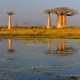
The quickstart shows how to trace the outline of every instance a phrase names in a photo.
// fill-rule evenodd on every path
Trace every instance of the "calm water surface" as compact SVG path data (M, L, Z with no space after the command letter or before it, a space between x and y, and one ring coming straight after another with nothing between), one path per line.
M1 39L0 42L0 80L80 80L80 78L78 77L68 77L66 76L70 76L74 75L79 76L80 74L80 40L78 39L43 39L30 39L26 38L28 39Z

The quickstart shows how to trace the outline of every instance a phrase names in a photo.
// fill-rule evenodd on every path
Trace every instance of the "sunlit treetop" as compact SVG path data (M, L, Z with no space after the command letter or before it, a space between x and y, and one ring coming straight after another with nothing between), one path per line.
M52 13L51 9L48 9L43 12L46 14Z
M49 13L58 14L56 15L60 14L61 15L72 16L79 13L78 12L78 11L65 7L58 7L60 8L48 9L43 12L45 13Z
M7 12L8 15L14 15L16 13L12 12Z

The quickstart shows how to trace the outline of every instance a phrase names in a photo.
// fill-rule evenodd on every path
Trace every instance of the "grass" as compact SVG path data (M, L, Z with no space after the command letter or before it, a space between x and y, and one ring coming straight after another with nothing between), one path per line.
M76 39L80 39L80 28L76 27L78 28L65 28L61 29L53 28L49 29L43 28L13 28L9 30L6 28L0 28L0 37L23 37L21 38L26 37L30 38L28 37L33 38L71 38L72 40L72 38Z

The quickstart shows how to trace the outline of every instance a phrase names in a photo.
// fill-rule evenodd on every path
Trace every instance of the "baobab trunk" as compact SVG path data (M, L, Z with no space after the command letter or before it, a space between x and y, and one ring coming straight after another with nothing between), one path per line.
M51 28L51 22L50 13L48 13L48 19L47 28Z
M66 15L62 15L62 20L63 18L62 22L63 20L63 27L66 27Z
M11 15L8 15L8 29L11 29L12 26Z
M57 15L57 28L62 28L62 15Z

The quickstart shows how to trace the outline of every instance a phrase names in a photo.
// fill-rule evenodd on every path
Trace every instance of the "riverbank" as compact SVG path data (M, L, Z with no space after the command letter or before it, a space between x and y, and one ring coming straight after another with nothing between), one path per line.
M80 39L80 28L67 28L59 29L53 28L49 29L43 28L13 28L10 30L9 30L6 28L1 28L0 31L0 37L15 37L19 38L17 37L22 38L65 38L76 39Z

